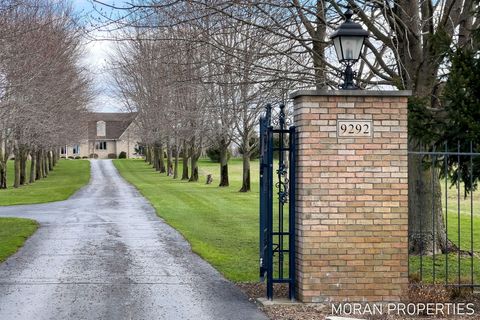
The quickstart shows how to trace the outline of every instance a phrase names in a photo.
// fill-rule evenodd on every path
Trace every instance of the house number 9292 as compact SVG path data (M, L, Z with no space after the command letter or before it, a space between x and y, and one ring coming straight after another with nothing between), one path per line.
M338 137L370 137L372 132L372 121L358 121L350 120L352 121L346 120L348 121L337 121L337 133Z

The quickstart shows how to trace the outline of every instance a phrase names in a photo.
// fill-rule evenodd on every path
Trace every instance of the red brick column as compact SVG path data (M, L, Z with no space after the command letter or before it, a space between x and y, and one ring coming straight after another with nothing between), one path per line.
M408 282L408 193L407 170L407 98L411 92L403 91L376 92L372 91L299 91L294 93L294 123L298 131L297 212L297 268L298 298L305 302L361 301L377 302L382 301L398 301Z

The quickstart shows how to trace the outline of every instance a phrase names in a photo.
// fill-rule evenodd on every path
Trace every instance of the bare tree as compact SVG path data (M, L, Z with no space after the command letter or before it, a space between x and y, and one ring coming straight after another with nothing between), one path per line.
M0 188L6 188L6 163L12 153L15 158L14 188L47 176L56 163L59 146L79 140L85 132L84 116L90 99L88 81L83 70L78 65L81 52L81 38L74 21L65 3L36 0L10 1L7 9L0 12L0 21L5 32L0 35L3 39L0 43L0 69L1 79L0 113L2 121L0 123ZM30 156L32 161L30 178L26 176L27 168L27 160ZM58 137L58 130L63 132L62 138Z

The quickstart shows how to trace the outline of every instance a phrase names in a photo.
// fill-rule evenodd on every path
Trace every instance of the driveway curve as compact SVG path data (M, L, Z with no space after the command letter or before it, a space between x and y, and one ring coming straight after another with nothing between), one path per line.
M11 216L35 219L42 225L33 236L27 240L23 248L0 266L0 319L146 319L196 319L267 319L233 284L226 280L211 266L192 252L188 244L181 235L156 216L154 207L121 177L110 160L91 160L91 182L66 201L35 205L0 207L0 216Z

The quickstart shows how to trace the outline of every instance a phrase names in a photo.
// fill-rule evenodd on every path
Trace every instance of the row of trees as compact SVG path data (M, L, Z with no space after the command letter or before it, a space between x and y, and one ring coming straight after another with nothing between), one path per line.
M258 115L266 103L284 97L292 85L283 68L290 65L290 74L299 68L288 59L271 50L278 38L266 31L216 14L212 9L189 3L184 3L159 10L152 8L129 15L129 28L120 36L131 41L119 43L112 59L112 67L116 86L128 109L138 112L137 122L143 142L146 146L146 158L158 171L170 174L175 178L180 177L178 170L180 158L183 163L182 180L198 181L198 160L204 150L209 147L218 148L220 155L220 186L229 186L228 153L233 145L240 146L243 162L242 192L250 191L250 159L258 141L256 130ZM285 42L281 45L288 49L291 44ZM160 21L165 27L157 28ZM300 52L297 57L305 59ZM182 21L177 18L180 11ZM165 165L164 153L167 157Z
M289 90L304 86L314 86L319 89L337 87L340 70L327 37L342 21L342 14L348 4L354 9L355 18L370 31L371 37L367 40L355 81L363 88L385 87L412 90L409 149L414 150L422 143L432 146L454 138L439 132L455 125L455 121L446 114L447 109L456 109L455 102L441 100L455 51L478 52L479 43L473 32L480 28L477 0L365 1L359 0L331 1L271 0L261 1L239 0L191 0L187 1L167 0L152 0L132 3L123 7L112 7L121 13L114 28L125 27L127 31L122 36L123 40L130 39L130 43L120 47L115 66L120 70L118 78L129 79L119 85L128 105L141 113L144 122L141 126L152 150L165 144L181 149L192 158L191 165L195 173L195 159L207 136L220 147L229 145L233 139L240 138L248 153L259 108L267 100L283 99ZM439 170L431 167L426 169L419 157L409 156L409 215L410 227L413 231L421 218L426 231L432 229L437 222L435 239L426 233L423 240L425 250L430 252L434 244L445 251L448 245L445 241L440 192ZM436 134L425 134L426 123L436 124ZM244 160L244 184L248 184L248 161ZM435 184L434 190L421 186ZM222 160L222 173L227 164ZM93 0L99 5L105 5L99 0ZM432 206L437 211L431 215Z
M87 105L90 99L89 82L85 73L79 65L79 59L82 52L81 36L67 4L61 1L39 0L3 0L0 4L0 189L7 188L7 161L12 155L15 159L14 188L47 176L59 157L59 147L77 141L85 133ZM30 174L27 178L27 158L31 159Z

